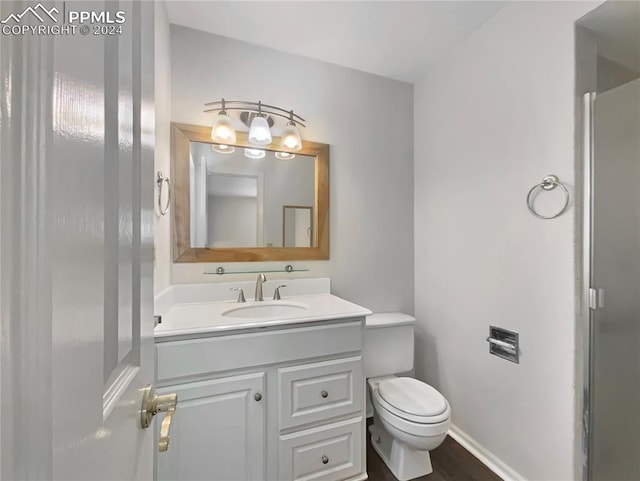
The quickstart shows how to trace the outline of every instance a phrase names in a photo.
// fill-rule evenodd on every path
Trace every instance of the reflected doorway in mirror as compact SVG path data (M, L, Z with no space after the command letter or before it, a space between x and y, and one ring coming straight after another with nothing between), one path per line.
M313 206L283 205L282 212L283 221L282 226L283 247L312 247L313 231Z

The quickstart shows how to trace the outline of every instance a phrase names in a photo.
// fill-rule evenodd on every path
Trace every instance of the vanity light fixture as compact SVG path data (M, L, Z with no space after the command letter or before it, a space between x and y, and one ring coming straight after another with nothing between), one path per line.
M225 154L230 154L234 152L236 147L224 144L212 144L211 147L213 151L218 153Z
M255 145L268 145L273 141L267 120L262 112L261 102L259 100L258 105L258 113L251 122L249 133L249 142Z
M221 99L221 108L219 111L218 115L214 120L211 133L211 139L214 141L220 142L224 144L232 144L236 142L236 132L231 119L225 109L225 100Z
M278 151L280 152L275 152L275 158L281 160L290 160L294 158L295 158L295 154L287 152L282 152Z
M281 136L281 148L295 151L299 151L302 147L302 142L301 138L300 133L293 118L293 110L290 113L290 120L284 130Z
M282 132L280 148L290 151L299 151L302 147L302 140L298 126L305 127L303 118L296 114L291 110L286 110L276 106L264 104L260 101L256 102L242 101L227 101L222 99L218 101L206 103L204 112L219 112L212 129L212 140L219 144L234 144L236 138L231 119L226 111L237 110L241 111L240 118L249 128L248 140L252 145L265 146L271 144L273 139L270 128L274 123L272 116L276 116L289 120ZM233 141L223 138L231 136L233 133Z
M253 159L260 159L264 158L266 154L264 150L260 149L256 149L246 148L244 150L244 154L246 158Z

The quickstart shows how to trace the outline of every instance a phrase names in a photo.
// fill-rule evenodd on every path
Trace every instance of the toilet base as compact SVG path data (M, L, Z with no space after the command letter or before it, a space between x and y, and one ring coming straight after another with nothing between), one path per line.
M426 475L433 472L429 451L425 450L417 450L402 442L392 437L379 423L374 417L374 423L369 426L369 431L371 434L371 445L396 478L400 481L406 481Z

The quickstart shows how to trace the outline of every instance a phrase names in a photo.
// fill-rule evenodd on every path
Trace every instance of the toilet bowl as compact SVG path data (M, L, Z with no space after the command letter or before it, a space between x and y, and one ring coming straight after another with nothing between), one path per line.
M429 451L439 446L446 437L450 423L450 407L445 398L436 390L427 384L412 378L388 376L390 377L368 379L368 384L374 411L374 422L369 429L373 448L399 481L405 481L429 474L433 471Z
M370 401L373 407L374 421L369 428L373 448L398 480L405 481L429 474L433 471L429 453L443 442L449 429L451 410L448 402L435 388L421 381L408 377L397 377L393 374L410 370L413 366L413 317L398 313L370 315L367 319L365 366Z

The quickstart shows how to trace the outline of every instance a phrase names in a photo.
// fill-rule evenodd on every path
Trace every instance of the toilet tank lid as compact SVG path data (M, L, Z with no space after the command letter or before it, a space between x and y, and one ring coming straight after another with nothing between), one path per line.
M366 328L377 328L397 326L415 323L415 318L410 315L398 312L388 312L384 313L376 313L366 317Z

